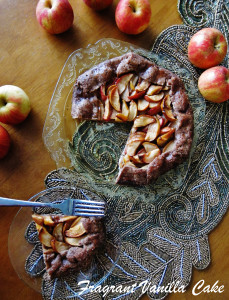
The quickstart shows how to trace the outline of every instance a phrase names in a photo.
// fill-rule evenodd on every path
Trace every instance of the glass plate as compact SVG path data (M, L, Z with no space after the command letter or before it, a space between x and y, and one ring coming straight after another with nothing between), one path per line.
M61 298L66 296L69 289L76 294L80 292L83 285L78 286L78 282L85 280L89 281L95 287L102 284L113 270L120 254L121 245L119 224L112 210L107 207L106 214L104 221L106 232L106 244L104 251L100 251L94 258L92 263L89 269L83 272L73 273L58 280L58 284L54 284L43 277L45 270L41 245L39 241L37 231L33 221L31 223L31 208L21 208L18 212L13 221L10 228L8 240L8 249L11 262L20 279L21 279L29 286L38 292L41 292L41 286L46 284L52 288L54 288ZM61 198L85 198L77 187L59 187L61 186L47 189L33 196L29 201L47 202L51 202ZM34 208L34 212L40 214L58 213L58 211L48 208ZM91 199L99 200L101 199L97 194L85 189L80 189ZM85 289L84 293L88 293L88 289Z
M37 277L32 278L25 270L25 263L27 258L33 249L34 245L26 242L25 238L25 234L27 227L31 221L31 208L21 208L15 216L10 228L8 239L8 250L10 259L13 266L19 278L25 282L28 286L32 288L38 292L41 292L41 287L42 277L35 278Z
M120 124L92 122L87 121L79 123L71 118L71 106L73 86L76 79L82 73L105 60L133 51L149 59L158 65L171 70L183 79L188 95L194 111L194 121L195 125L194 138L191 154L192 154L198 142L198 137L200 133L205 113L205 102L200 96L192 75L186 68L171 62L162 55L154 53L125 42L111 39L102 39L95 44L75 51L70 55L63 68L52 97L49 108L43 131L43 139L45 145L56 163L57 168L63 167L72 168L81 175L92 188L106 196L125 196L129 199L138 196L140 200L153 202L182 186L187 175L191 162L191 155L187 161L176 168L170 171L151 184L144 187L119 186L114 183L118 172L118 161L126 141L130 128L127 124Z

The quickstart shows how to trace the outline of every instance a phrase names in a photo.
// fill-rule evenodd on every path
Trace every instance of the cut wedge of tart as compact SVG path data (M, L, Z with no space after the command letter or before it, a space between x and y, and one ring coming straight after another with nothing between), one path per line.
M72 116L74 119L87 120L93 120L107 122L132 122L133 126L119 161L119 173L116 182L120 184L145 185L156 179L162 174L173 168L184 161L188 156L191 148L193 136L193 112L182 82L176 75L171 72L156 65L152 62L134 53L128 53L128 54L108 60L98 65L79 76L74 86L72 104Z
M75 271L86 270L90 265L93 257L97 252L105 243L105 231L102 219L91 217L89 218L73 216L51 215L41 215L33 214L32 218L35 222L39 239L42 245L44 262L46 266L46 276L50 279L55 277L59 277L63 274L65 274L70 271Z

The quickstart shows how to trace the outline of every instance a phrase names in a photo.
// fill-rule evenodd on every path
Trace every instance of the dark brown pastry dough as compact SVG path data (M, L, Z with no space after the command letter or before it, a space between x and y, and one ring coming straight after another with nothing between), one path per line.
M46 272L46 276L49 280L55 277L59 277L68 272L71 271L77 272L81 270L86 270L90 265L95 254L102 248L105 243L105 232L104 225L101 218L97 218L91 217L89 218L82 218L82 222L85 229L87 233L83 235L80 241L78 246L69 246L70 249L64 250L59 253L49 249L43 245L43 255L47 273ZM54 221L56 216L53 216Z

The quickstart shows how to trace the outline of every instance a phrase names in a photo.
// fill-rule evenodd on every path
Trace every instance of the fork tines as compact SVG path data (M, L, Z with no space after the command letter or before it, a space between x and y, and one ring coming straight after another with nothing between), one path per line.
M74 208L73 206L74 213L78 215L79 216L104 216L105 212L105 203L103 202L91 200L84 200L78 199L74 201Z

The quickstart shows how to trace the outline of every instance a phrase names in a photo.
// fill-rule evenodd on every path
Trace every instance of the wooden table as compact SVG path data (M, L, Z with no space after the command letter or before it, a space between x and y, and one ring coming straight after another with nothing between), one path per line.
M35 14L36 5L37 1L25 0L0 0L0 22L1 36L0 59L0 85L10 84L18 86L25 90L31 99L32 110L27 120L17 126L5 126L8 130L12 139L11 149L7 157L0 162L0 195L20 199L27 199L44 188L43 181L47 173L56 168L55 164L50 158L49 154L43 144L42 137L42 131L49 103L58 78L65 61L74 50L84 47L102 38L114 38L130 42L150 50L155 39L160 32L169 26L183 23L177 11L177 0L162 1L158 0L151 1L152 15L150 26L145 32L137 36L129 36L120 32L116 26L114 17L114 13L118 0L114 1L113 6L104 12L97 13L88 8L82 0L70 1L75 13L74 26L67 32L58 36L48 35L38 24ZM218 279L220 284L225 285L225 290L223 294L201 294L197 299L229 299L229 260L228 256L229 248L229 239L228 230L229 214L227 214L217 228L210 234L211 260L210 266L202 272L194 270L190 286L185 294L171 294L168 299L196 299L192 294L192 288L200 279L204 279L206 283L213 285ZM0 273L0 296L1 300L21 299L26 300L31 299L36 300L41 299L41 295L25 285L18 277L13 268L9 259L7 246L8 234L11 223L17 211L17 208L0 208L0 260L1 264Z

